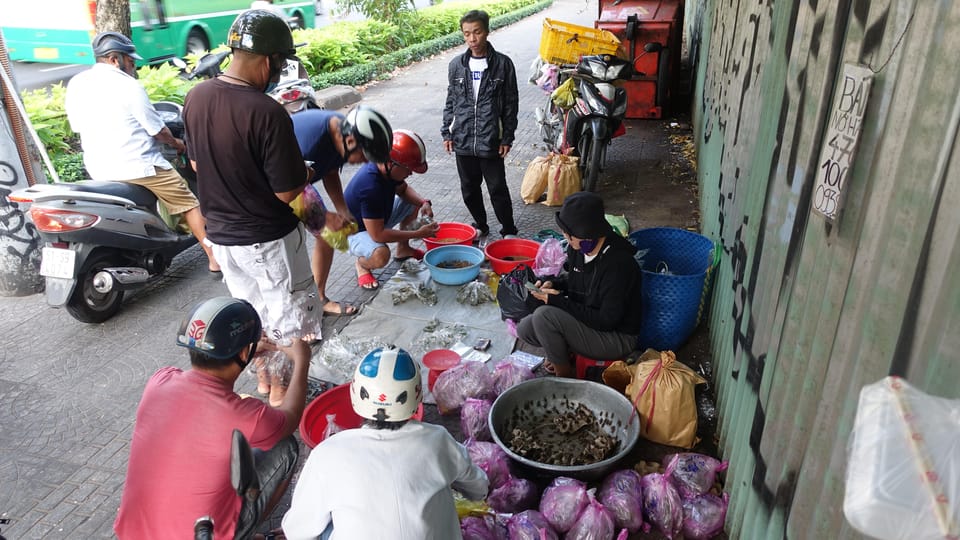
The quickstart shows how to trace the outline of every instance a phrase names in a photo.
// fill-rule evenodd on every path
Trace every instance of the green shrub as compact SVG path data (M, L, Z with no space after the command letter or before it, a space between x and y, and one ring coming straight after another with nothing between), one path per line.
M299 49L298 54L304 61L309 73L323 80L328 72L374 62L385 65L390 63L382 57L405 48L453 34L459 34L459 19L468 8L462 3L436 5L413 11L406 10L398 13L388 22L374 20L340 23L318 29L295 30L294 35L295 42L307 42L306 46ZM523 15L511 18L509 23L541 10L550 5L550 1L524 0L511 0L503 2L490 0L471 4L469 8L486 10L491 16L491 28L497 28L496 21L502 15L522 10ZM351 73L370 72L369 66L351 70ZM338 79L353 80L355 76L349 75Z
M89 178L83 165L83 156L81 152L62 154L52 157L52 163L59 177L61 182L73 182ZM53 181L49 177L47 181Z
M54 157L71 152L73 147L78 145L78 138L70 128L65 109L64 101L66 90L61 82L47 89L26 90L20 93L25 111L40 139L50 155Z
M347 66L341 69L329 72L321 72L311 77L311 83L315 88L320 89L335 85L358 86L374 80L388 78L390 73L398 67L402 67L457 46L463 44L463 38L457 26L464 9L462 5L453 4L442 7L449 9L447 14L456 14L452 24L454 30L443 35L407 47L373 59L365 63ZM552 0L544 0L507 14L490 18L491 29L501 28L542 10L552 4ZM522 4L525 0L512 0L511 4L515 3ZM433 6L420 11L426 11L441 6ZM450 10L451 6L457 9Z
M180 70L171 64L160 64L153 67L143 66L137 71L140 83L145 90L151 102L164 101L171 101L182 105L187 92L200 81L196 80L186 80L180 76Z

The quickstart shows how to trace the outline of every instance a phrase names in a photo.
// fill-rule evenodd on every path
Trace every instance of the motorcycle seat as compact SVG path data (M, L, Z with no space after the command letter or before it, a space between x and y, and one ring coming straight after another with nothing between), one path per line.
M107 181L85 180L72 183L64 183L59 185L70 190L104 194L124 198L133 202L138 206L155 212L157 202L157 198L149 189L138 185L120 181Z

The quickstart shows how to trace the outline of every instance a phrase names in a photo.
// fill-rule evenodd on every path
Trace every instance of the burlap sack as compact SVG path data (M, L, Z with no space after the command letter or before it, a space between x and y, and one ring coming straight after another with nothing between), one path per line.
M521 187L521 197L524 203L529 204L535 203L547 188L550 160L552 154L545 156L539 156L534 158L528 166L523 177Z
M676 355L671 351L658 352L649 348L634 365L629 366L622 362L615 362L603 372L603 381L613 388L620 389L624 381L630 380L623 391L634 404L641 421L640 434L647 439L658 443L690 449L697 443L697 408L695 398L695 385L707 382L685 365L676 361Z
M552 154L549 167L547 190L547 197L543 204L550 206L561 206L568 195L580 191L581 177L578 165L579 157L560 154Z

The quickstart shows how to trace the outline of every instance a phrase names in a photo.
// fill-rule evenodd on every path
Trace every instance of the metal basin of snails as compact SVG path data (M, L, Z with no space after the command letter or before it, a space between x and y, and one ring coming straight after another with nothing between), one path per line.
M488 420L493 439L513 460L540 476L567 476L584 480L596 480L613 471L619 461L629 453L638 440L640 430L639 417L633 413L633 405L625 396L602 384L590 381L546 377L527 381L512 387L501 394L492 405Z

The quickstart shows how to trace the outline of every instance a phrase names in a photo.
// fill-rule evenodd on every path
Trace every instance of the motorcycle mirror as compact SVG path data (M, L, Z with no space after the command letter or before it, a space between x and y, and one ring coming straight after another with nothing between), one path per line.
M191 73L189 78L193 78L198 76L207 77L214 77L220 73L220 63L233 51L227 50L221 52L205 54L198 62L194 69Z
M185 61L180 58L176 57L174 57L169 60L171 64L178 68L179 69L186 69L187 65Z
M236 491L238 495L252 501L256 499L259 494L260 486L254 463L251 447L241 431L235 428L232 435L231 456L231 484Z
M663 45L658 42L649 42L644 45L644 51L648 53L653 53L661 51L663 49Z

